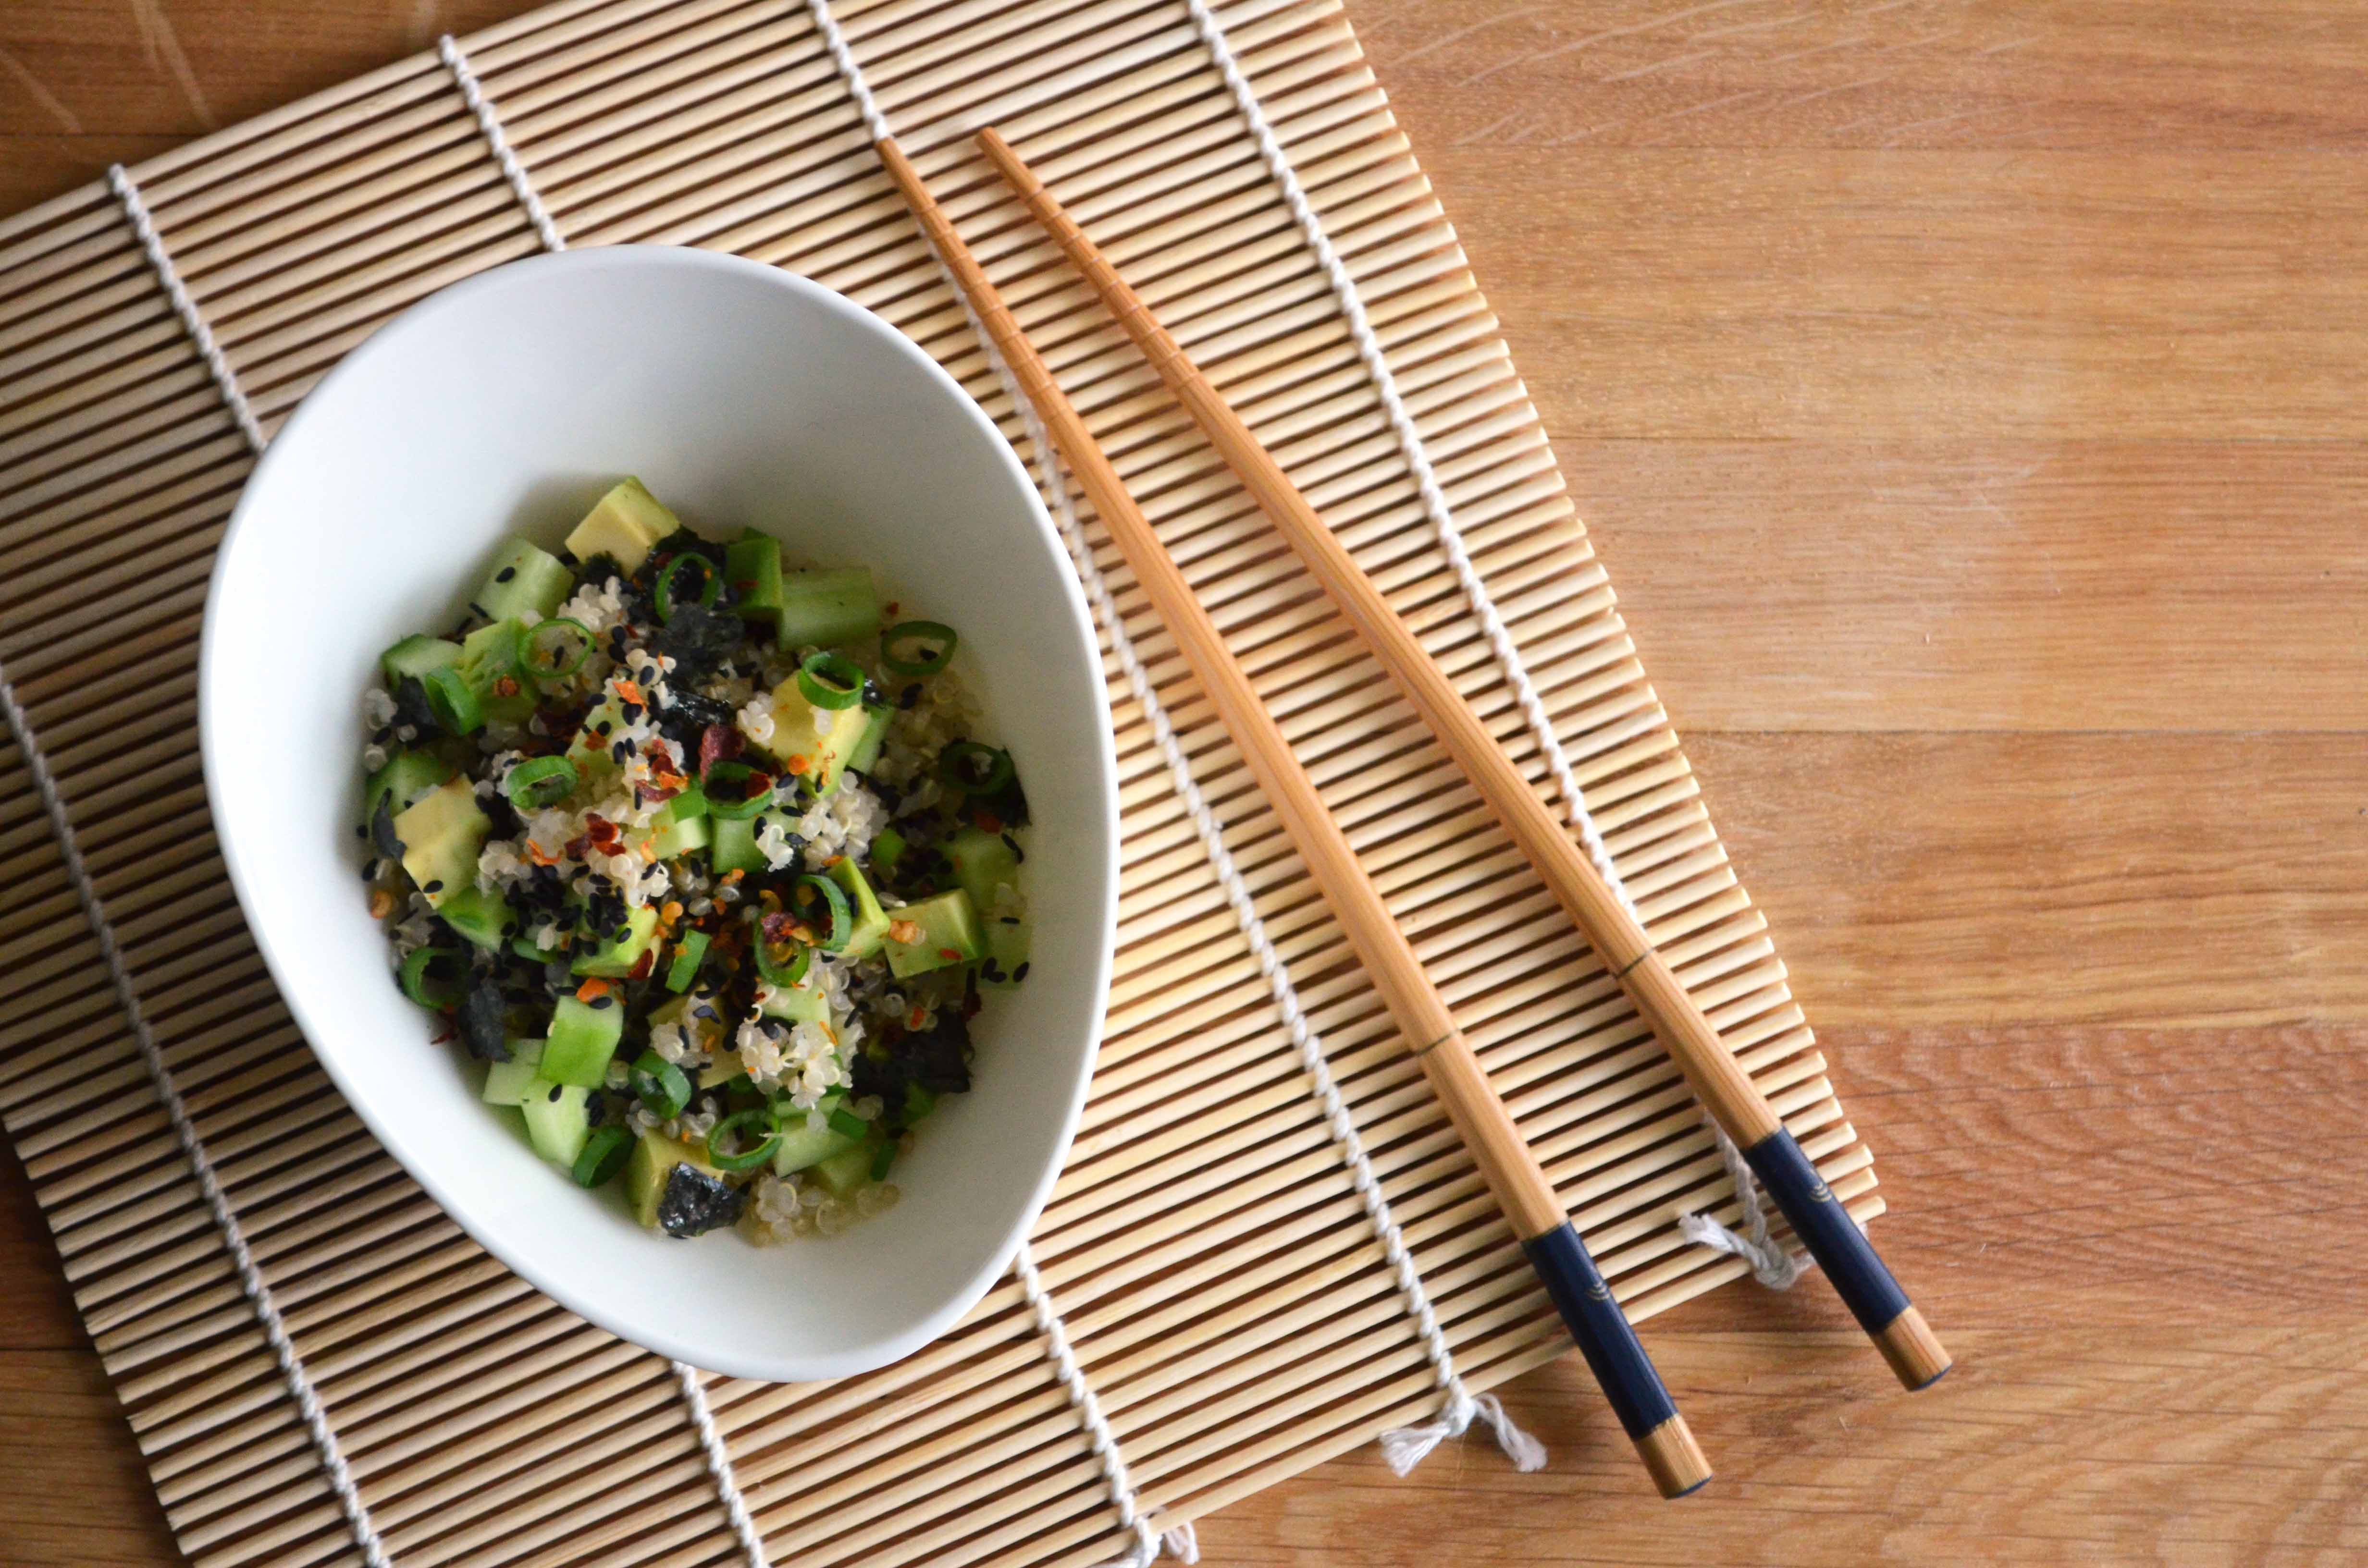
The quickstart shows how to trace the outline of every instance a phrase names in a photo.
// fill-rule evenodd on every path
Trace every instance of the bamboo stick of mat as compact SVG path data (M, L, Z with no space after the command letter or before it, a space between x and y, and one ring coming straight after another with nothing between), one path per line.
M1458 1029L1445 1003L1276 723L1151 526L976 262L893 138L882 138L876 150L924 229L952 273L1178 646L1281 822L1509 1221L1641 1458L1665 1497L1683 1496L1709 1480L1711 1469L1578 1237L1557 1195Z
M1952 1364L1942 1346L1704 1016L1555 814L1538 796L1411 631L1267 450L1016 153L993 129L977 133L986 155L1103 301L1461 767L1655 1029L1705 1108L1737 1147L1904 1386L1918 1390L1938 1380Z

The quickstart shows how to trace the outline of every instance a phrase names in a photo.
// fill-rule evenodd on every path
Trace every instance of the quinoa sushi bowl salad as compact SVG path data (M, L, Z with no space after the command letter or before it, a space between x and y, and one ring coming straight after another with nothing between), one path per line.
M554 1178L614 1191L644 1227L683 1239L730 1227L757 1244L833 1234L894 1205L894 1167L940 1102L972 1086L971 1018L1027 976L1030 930L1022 882L1029 807L1010 756L977 735L978 711L959 674L959 631L883 601L867 566L796 569L769 534L703 537L630 478L607 493L554 551L512 538L483 570L462 619L390 646L364 701L363 879L400 987L483 1078L482 1098L555 1168Z

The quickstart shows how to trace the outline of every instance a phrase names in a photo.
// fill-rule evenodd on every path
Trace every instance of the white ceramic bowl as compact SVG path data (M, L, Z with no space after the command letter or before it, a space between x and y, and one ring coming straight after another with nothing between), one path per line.
M1115 772L1098 648L1078 585L1033 488L996 428L953 381L901 334L839 295L775 268L700 251L648 247L574 252L508 266L438 292L372 336L306 398L255 471L222 542L207 609L199 678L203 759L215 823L237 892L283 997L332 1078L386 1147L480 1244L560 1301L609 1330L671 1357L736 1376L799 1381L854 1374L905 1356L951 1326L1003 1271L1056 1177L1082 1103L1106 994L1117 889ZM943 1105L896 1172L901 1206L833 1240L761 1250L727 1233L687 1243L642 1230L611 1194L584 1193L477 1100L477 1077L397 990L357 875L360 703L381 650L409 631L450 624L500 537L518 531L552 547L605 488L628 472L710 534L748 524L778 534L794 559L872 565L886 597L957 627L987 728L1017 760L1035 817L1025 876L1035 925L1031 974L1017 992L991 994L975 1024L974 1090Z

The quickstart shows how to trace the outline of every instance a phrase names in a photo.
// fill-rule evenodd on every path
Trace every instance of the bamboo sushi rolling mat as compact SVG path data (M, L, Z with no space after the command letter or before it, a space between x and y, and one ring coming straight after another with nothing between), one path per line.
M347 349L434 288L562 242L721 247L813 276L884 315L932 352L1028 451L1018 415L872 153L842 64L858 71L1108 448L1274 708L1453 1006L1634 1318L1648 1317L1745 1272L1680 1234L1683 1213L1740 1214L1722 1158L1681 1080L1590 951L1149 371L970 150L972 128L1004 128L1307 490L1544 792L1549 762L1443 551L1328 281L1212 50L1221 40L1347 265L1467 545L1650 932L1858 1218L1881 1212L1870 1155L1841 1112L1760 918L1732 874L1485 303L1336 3L1259 0L1198 14L1176 3L846 3L822 14L789 0L570 0L175 152L0 226L0 666L16 699L0 783L0 843L13 864L0 1103L182 1548L199 1564L709 1562L832 1563L1142 1562L1163 1532L1291 1474L1565 1353L1564 1331L1227 741L1090 515L1079 520L1117 614L1101 619L1122 789L1123 884L1108 1029L1069 1165L1011 1277L941 1342L880 1373L825 1385L770 1385L689 1374L581 1323L474 1247L375 1144L314 1065L252 949L209 833L195 747L194 656L211 551L251 464L253 445ZM1379 1186L1369 1204L1281 1010L1302 1008ZM1133 677L1147 679L1247 894L1235 907ZM851 58L834 61L816 17L835 17ZM1251 932L1279 956L1284 985L1262 975Z

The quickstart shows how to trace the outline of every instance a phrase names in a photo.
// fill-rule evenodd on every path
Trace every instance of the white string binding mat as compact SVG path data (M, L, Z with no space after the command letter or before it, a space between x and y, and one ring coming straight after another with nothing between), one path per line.
M448 34L438 39L438 55L451 75L504 176L546 250L554 254L567 249L564 238L547 211L524 166L510 146L496 111L455 39ZM700 1443L705 1461L730 1526L750 1568L771 1568L761 1537L748 1507L697 1369L681 1360L669 1362Z
M1207 0L1186 0L1187 9L1338 300L1441 549L1509 685L1549 767L1570 820L1595 867L1632 917L1645 923L1626 889L1521 654L1470 557L1415 423L1404 402L1352 276L1336 251ZM1680 1217L1682 1233L1698 1244L1744 1258L1761 1285L1776 1290L1789 1289L1799 1278L1804 1264L1770 1239L1761 1195L1748 1165L1724 1130L1706 1119L1741 1204L1746 1232L1737 1234L1702 1212Z
M82 852L57 782L6 672L0 670L0 713L19 746L56 837L57 846L150 1079L261 1327L290 1396L295 1404L357 1548L370 1568L391 1568L391 1562L310 1376L292 1341L162 1053ZM266 440L232 370L178 276L131 176L117 165L108 170L108 183L149 262L251 450L259 455Z
M1382 1451L1395 1473L1406 1475L1442 1440L1465 1432L1475 1418L1485 1422L1520 1470L1535 1471L1547 1461L1543 1446L1514 1424L1495 1395L1471 1396L1460 1378L1425 1289L1332 1075L1320 1040L1307 1021L1282 962L1256 912L1253 897L1224 842L1223 829L1202 794L1079 526L1047 433L941 257L945 279L1027 433L1060 528L1095 611L1108 631L1132 693L1144 714L1244 937L1268 984L1404 1301L1445 1401L1435 1421L1383 1433ZM876 142L892 133L825 0L808 0L826 46L847 80L869 131ZM1032 1267L1021 1279L1033 1298Z

